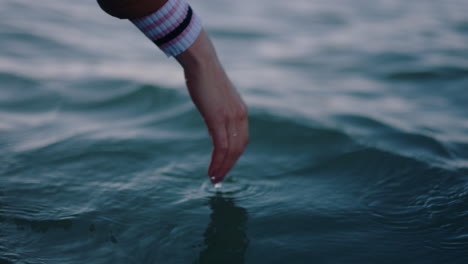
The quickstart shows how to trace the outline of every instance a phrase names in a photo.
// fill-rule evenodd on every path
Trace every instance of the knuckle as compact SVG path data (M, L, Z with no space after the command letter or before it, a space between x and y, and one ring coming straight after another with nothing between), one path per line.
M248 111L246 106L244 105L242 105L236 112L236 118L240 120L244 120L246 119L248 115Z
M224 152L228 151L228 144L224 143L223 143L218 146L218 147L220 151Z
M222 114L218 114L220 115L217 115L214 121L214 123L218 125L219 126L221 126L225 124L227 120L228 119L226 115Z
M248 109L247 105L243 102L240 104L240 108L244 114L247 114L248 110Z
M219 124L223 124L227 121L228 117L225 110L223 109L219 109L217 110L216 110L214 115L212 119L214 123Z
M244 105L240 105L231 110L229 114L228 113L228 118L231 120L240 120L242 121L247 119L247 109Z

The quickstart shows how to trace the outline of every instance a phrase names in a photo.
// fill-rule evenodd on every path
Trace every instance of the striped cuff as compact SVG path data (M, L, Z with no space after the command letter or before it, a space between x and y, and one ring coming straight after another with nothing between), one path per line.
M131 22L137 27L164 52L168 57L177 55L181 53L191 46L198 36L202 28L201 22L198 16L193 11L189 5L183 0L168 0L160 9L149 15L139 18L131 19Z

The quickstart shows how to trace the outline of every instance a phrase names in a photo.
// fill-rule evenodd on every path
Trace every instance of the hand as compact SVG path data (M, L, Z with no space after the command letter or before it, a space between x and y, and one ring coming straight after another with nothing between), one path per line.
M222 181L226 174L229 172L243 152L248 142L248 129L247 108L240 96L230 81L214 53L214 49L210 52L211 43L203 31L200 37L188 50L190 53L185 52L177 56L178 61L183 65L188 89L194 103L203 117L207 126L213 142L214 147L208 173L213 184ZM195 64L191 52L195 52L198 58L203 58Z
M187 86L193 101L204 118L213 142L214 148L208 174L213 184L221 181L234 165L244 150L248 142L248 130L247 109L241 98L221 67L214 67L213 69L200 71L186 71Z

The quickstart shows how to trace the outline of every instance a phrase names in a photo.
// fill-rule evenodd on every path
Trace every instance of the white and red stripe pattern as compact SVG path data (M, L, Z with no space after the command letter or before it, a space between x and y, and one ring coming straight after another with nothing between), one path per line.
M189 5L183 0L169 0L159 9L150 15L130 20L134 24L168 56L176 56L191 46L198 36L202 28L201 22L198 16L193 11Z

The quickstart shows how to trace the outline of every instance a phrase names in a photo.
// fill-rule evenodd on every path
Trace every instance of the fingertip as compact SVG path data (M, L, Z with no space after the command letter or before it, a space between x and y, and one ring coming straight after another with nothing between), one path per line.
M211 174L209 174L209 178L212 184L215 184L220 182L224 180L225 174L222 174L221 171L217 170L213 170L213 173Z
M212 184L216 184L217 183L216 178L215 176L210 176L210 180Z
M213 185L222 181L223 181L224 177L224 176L222 177L210 176L210 180Z

